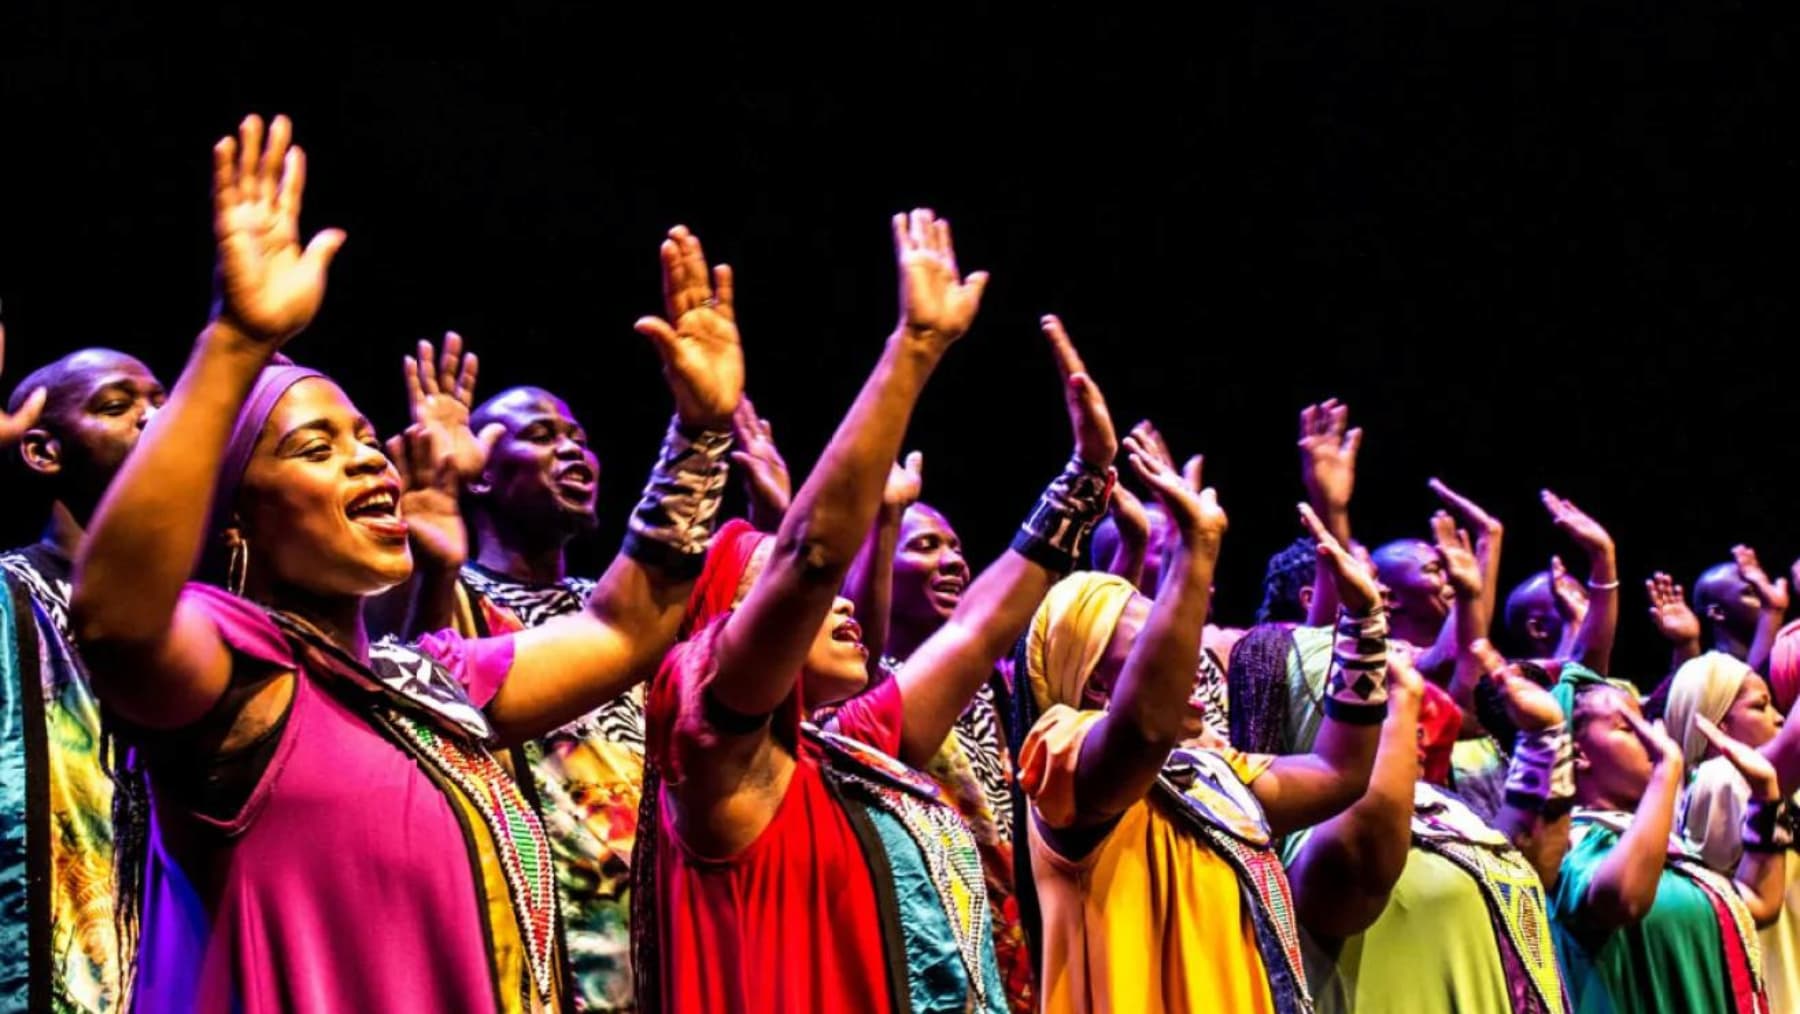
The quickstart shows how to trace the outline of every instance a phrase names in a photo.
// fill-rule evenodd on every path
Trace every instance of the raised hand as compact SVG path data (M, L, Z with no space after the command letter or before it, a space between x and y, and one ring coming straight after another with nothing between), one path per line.
M1457 527L1455 521L1448 512L1440 510L1432 516L1431 525L1435 543L1444 560L1446 576L1459 597L1469 600L1480 596L1483 588L1483 574L1471 543L1468 531Z
M1773 801L1781 797L1779 777L1771 761L1760 752L1725 733L1703 715L1694 714L1695 726L1719 753L1730 761L1745 778L1754 797L1767 801Z
M18 442L27 430L35 425L47 398L47 389L40 387L33 390L15 413L9 413L0 408L0 449L9 448ZM5 327L0 323L0 372L3 372L5 351Z
M1614 549L1613 539L1605 528L1571 502L1546 489L1541 491L1540 497L1554 524L1573 538L1591 558L1599 554L1611 554Z
M1132 467L1163 505L1186 546L1216 560L1222 538L1228 526L1227 516L1218 503L1216 490L1201 487L1203 457L1197 455L1189 459L1181 473L1176 473L1159 460L1133 435L1128 435L1123 443Z
M886 507L902 511L918 501L922 492L923 452L913 451L903 461L892 466L884 489L883 502Z
M1666 572L1657 572L1644 583L1650 603L1649 612L1652 621L1665 639L1677 645L1699 641L1701 634L1701 623L1688 604L1683 587Z
M1439 479L1433 478L1428 481L1428 487L1445 506L1446 510L1465 528L1475 533L1476 544L1504 533L1502 523L1475 502L1452 489Z
M1088 465L1101 469L1111 468L1117 453L1118 441L1105 399L1087 371L1060 319L1053 315L1045 315L1040 321L1043 334L1049 342L1062 381L1065 401L1075 441L1076 454Z
M1580 627L1589 609L1589 599L1584 584L1569 574L1561 557L1552 555L1550 569L1553 605L1566 627Z
M254 341L276 349L308 325L317 313L325 293L327 269L347 236L342 230L324 229L302 249L298 224L306 175L306 159L301 147L290 145L292 127L286 116L277 116L269 126L266 141L262 118L251 114L241 124L237 138L227 137L215 144L213 194L215 238L217 243L217 301L213 315Z
M466 482L479 476L495 443L505 432L504 424L491 423L477 436L469 427L479 363L474 352L464 352L462 337L452 330L444 335L442 356L438 356L430 340L419 340L416 355L404 357L403 365L412 422L432 431L448 465L459 479Z
M1744 545L1737 545L1732 548L1733 558L1737 565L1740 577L1751 586L1759 599L1764 611L1785 614L1789 604L1789 592L1787 580L1783 578L1772 582L1760 564L1754 550Z
M1309 504L1301 503L1298 508L1302 523L1316 541L1318 557L1329 566L1341 606L1352 614L1360 616L1370 614L1381 601L1380 587L1372 569L1354 556L1329 532L1323 522Z
M1309 500L1317 510L1328 514L1347 511L1354 490L1357 457L1362 437L1361 428L1347 428L1348 408L1334 399L1329 399L1323 403L1307 406L1301 410L1298 446L1301 454L1302 478Z
M987 272L971 272L965 280L958 267L948 221L937 217L928 209L916 209L909 215L900 214L893 217L893 234L900 279L900 331L912 337L922 339L940 351L959 339L972 324L988 279Z
M1137 436L1139 441L1146 450L1161 461L1172 471L1175 467L1175 460L1166 441L1154 425L1149 419L1142 419L1132 428L1131 433Z
M1468 651L1477 660L1482 672L1481 681L1491 686L1513 726L1523 732L1533 732L1556 727L1564 722L1565 717L1559 704L1549 690L1519 672L1518 667L1510 664L1486 639L1478 639L1470 644Z
M388 455L398 471L404 488L399 501L400 516L407 524L409 538L415 548L444 570L453 570L465 563L468 553L468 534L457 502L461 477L452 461L453 453L443 429L416 422L386 443Z
M709 271L701 243L684 225L672 227L660 248L666 319L653 316L640 317L634 328L655 344L682 423L711 431L728 427L741 398L746 373L735 315L733 270L721 263Z
M733 414L734 447L730 459L742 469L746 492L750 506L751 522L763 531L774 531L792 499L792 484L789 470L773 439L772 424L758 415L750 398L745 394Z

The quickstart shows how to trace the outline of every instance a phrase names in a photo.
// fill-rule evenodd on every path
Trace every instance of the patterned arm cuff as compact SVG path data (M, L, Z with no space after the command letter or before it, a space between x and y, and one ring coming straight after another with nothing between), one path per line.
M643 496L630 518L622 550L633 559L682 579L697 576L702 569L727 480L726 456L733 441L730 432L704 431L690 437L672 420Z
M1515 743L1505 784L1505 799L1508 804L1549 817L1558 816L1572 806L1574 795L1573 756L1572 738L1566 726L1519 734Z
M1362 725L1380 724L1385 718L1388 695L1386 686L1387 618L1385 607L1378 605L1368 616L1354 616L1341 608L1336 629L1332 665L1324 706L1325 714L1333 720Z
M1750 799L1741 826L1741 844L1747 852L1765 853L1779 852L1791 848L1794 843L1794 833L1786 816L1790 804L1785 797L1776 800Z
M1076 456L1071 459L1062 472L1045 491L1011 543L1011 549L1055 573L1067 575L1076 568L1087 536L1097 524L1107 508L1116 474L1112 469L1097 469Z

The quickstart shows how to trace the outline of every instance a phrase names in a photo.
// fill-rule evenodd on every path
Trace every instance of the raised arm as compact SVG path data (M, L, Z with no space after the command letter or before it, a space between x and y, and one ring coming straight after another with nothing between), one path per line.
M666 318L644 317L635 326L656 348L677 410L642 498L630 519L624 544L601 577L584 610L513 635L514 661L509 676L486 711L504 740L515 741L548 732L604 704L653 671L675 638L693 581L702 566L726 477L731 421L743 391L744 364L735 314L734 274L725 263L709 269L700 240L684 227L676 226L660 246Z
M1587 558L1589 570L1586 586L1588 590L1588 607L1574 641L1571 657L1588 668L1603 674L1609 671L1618 618L1620 585L1613 539L1605 528L1571 502L1546 489L1542 491L1541 498L1554 523L1580 546Z
M1415 786L1421 775L1418 740L1422 679L1407 660L1398 656L1388 659L1389 708L1366 792L1347 810L1317 827L1288 868L1300 924L1316 936L1340 940L1365 930L1378 919L1405 867L1410 848Z
M1057 317L1045 316L1041 327L1057 362L1075 445L1072 459L1039 502L1011 547L972 582L949 619L918 648L899 675L904 711L901 759L921 768L937 753L953 724L992 672L994 665L1020 635L1052 585L1076 566L1081 543L1103 510L1118 444L1106 403Z
M1584 923L1596 930L1605 931L1637 923L1651 910L1665 865L1675 810L1683 778L1682 749L1668 737L1660 720L1652 725L1630 710L1621 709L1620 713L1645 745L1654 769L1628 829L1596 869L1586 890Z
M1701 623L1689 605L1683 587L1665 572L1657 572L1644 583L1649 603L1649 617L1659 633L1671 646L1670 674L1690 659L1701 654Z
M1141 586L1145 575L1151 520L1141 499L1120 483L1113 488L1108 512L1114 523L1117 539L1109 559L1103 562L1105 571L1120 577L1137 587ZM1156 588L1148 589L1149 594L1154 595Z
M1532 864L1547 891L1559 880L1561 863L1567 852L1574 789L1572 740L1560 706L1550 692L1513 668L1484 638L1473 643L1466 654L1481 674L1482 689L1499 702L1506 721L1515 732L1502 806L1493 823Z
M28 429L35 425L47 398L47 389L39 387L29 393L16 412L9 412L0 407L0 449L10 448L16 444ZM0 371L3 371L5 348L5 327L0 323Z
M1450 488L1439 479L1431 478L1427 485L1439 499L1460 527L1474 535L1473 553L1480 567L1481 585L1480 606L1482 615L1490 622L1495 613L1498 596L1500 566L1504 529L1500 521L1474 501ZM1481 636L1485 636L1486 629L1484 625Z
M1323 718L1311 753L1280 756L1251 785L1278 836L1320 823L1349 807L1365 792L1386 715L1387 625L1376 576L1335 538L1308 505L1300 505L1300 514L1333 574L1340 606Z
M748 519L759 531L772 532L777 530L792 498L791 478L787 464L774 442L772 423L758 415L750 398L745 395L733 415L733 435L737 448L731 454L731 461L740 467L748 506Z
M1446 626L1452 673L1446 688L1465 716L1464 734L1475 734L1480 728L1474 705L1474 689L1479 674L1458 662L1474 642L1487 636L1489 623L1485 605L1485 570L1466 530L1457 527L1454 519L1446 511L1439 511L1432 518L1431 525L1436 546L1444 560L1446 577L1454 592L1455 600ZM1434 651L1446 646L1441 638L1440 645Z
M1191 458L1182 475L1173 474L1132 436L1127 436L1125 444L1133 468L1151 487L1167 510L1179 538L1151 612L1117 679L1108 708L1088 734L1080 755L1076 776L1077 822L1090 826L1115 817L1145 796L1171 751L1188 730L1202 632L1214 570L1227 520L1213 489L1200 489L1200 458Z
M1745 660L1752 669L1766 675L1775 637L1783 625L1789 602L1789 590L1786 577L1772 581L1761 566L1754 550L1747 546L1740 545L1733 548L1733 555L1743 580L1750 584L1760 603L1760 612L1753 640Z
M185 725L203 716L226 690L231 664L215 627L199 613L178 608L178 598L201 556L225 445L257 375L280 347L313 320L324 294L327 268L346 234L327 229L302 248L298 223L307 165L300 147L290 146L291 124L276 116L265 137L260 117L245 118L237 138L222 139L214 148L213 212L218 251L215 308L165 406L128 457L96 511L77 565L72 601L74 623L95 691L105 704L135 724L161 729Z
M969 329L987 278L977 271L965 280L957 267L948 224L926 210L894 218L894 238L901 276L901 318L877 365L790 507L777 534L770 561L741 607L730 617L718 640L718 673L708 687L717 704L742 716L768 715L791 691L802 662L875 516L888 474L923 386L951 344Z
M871 683L883 677L880 669L882 656L887 653L890 626L894 559L906 510L919 499L922 489L923 454L915 451L908 455L905 462L891 467L875 523L865 540L846 578L843 593L853 604L865 644L869 649L868 671Z
M1331 398L1322 404L1306 406L1301 413L1298 446L1301 458L1301 474L1309 505L1339 545L1347 547L1351 544L1349 509L1355 483L1357 458L1362 438L1362 429L1347 427L1348 407ZM1311 626L1325 626L1335 622L1339 605L1334 572L1323 555L1315 572L1314 591L1306 622Z
M1773 925L1782 914L1786 883L1785 857L1792 835L1777 822L1778 811L1786 804L1776 770L1765 756L1726 734L1704 716L1696 714L1695 727L1742 774L1750 788L1750 797L1740 833L1743 851L1735 871L1734 885L1757 925L1763 928Z

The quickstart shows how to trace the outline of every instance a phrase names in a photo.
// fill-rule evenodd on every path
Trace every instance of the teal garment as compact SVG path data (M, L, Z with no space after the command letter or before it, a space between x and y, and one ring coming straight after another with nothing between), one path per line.
M10 1013L27 1011L31 965L29 951L29 902L28 893L25 713L22 687L16 609L11 584L0 573L0 1012Z
M904 938L912 1014L949 1014L964 1011L964 1000L973 996L966 970L940 896L932 884L919 848L903 824L879 806L868 806L865 810L881 841L888 860ZM1000 978L990 926L980 926L980 939L984 941L981 966L989 1014L1007 1014L1006 994Z
M1551 900L1551 914L1557 953L1569 990L1573 1010L1580 1014L1633 1014L1664 1011L1685 1014L1738 1014L1725 961L1722 928L1706 891L1681 873L1665 867L1652 909L1639 923L1622 929L1600 930L1583 925L1583 903L1597 869L1619 840L1619 833L1606 825L1580 819L1572 832L1574 839Z

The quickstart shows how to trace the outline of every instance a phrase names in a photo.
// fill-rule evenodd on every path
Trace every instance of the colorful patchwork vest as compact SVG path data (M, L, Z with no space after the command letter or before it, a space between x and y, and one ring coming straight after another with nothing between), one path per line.
M1415 786L1415 807L1412 822L1413 847L1444 858L1472 878L1486 902L1515 1014L1566 1014L1569 1006L1556 957L1541 881L1535 870L1502 834L1488 825L1465 804L1422 781Z
M862 742L803 723L802 733L824 750L829 762L821 767L832 784L896 819L923 856L926 873L942 905L970 985L969 1010L1005 1011L1006 997L988 995L985 967L992 962L993 936L984 872L977 842L967 823L932 779Z
M1300 940L1289 884L1261 804L1220 755L1209 751L1178 749L1172 753L1156 783L1156 791L1171 805L1169 809L1231 865L1237 875L1245 903L1252 916L1258 948L1267 971L1272 998L1281 1014L1307 1014L1314 1008L1303 970Z

